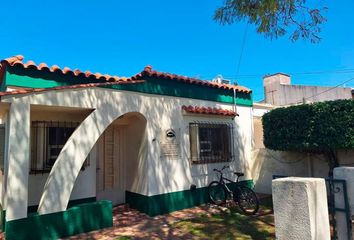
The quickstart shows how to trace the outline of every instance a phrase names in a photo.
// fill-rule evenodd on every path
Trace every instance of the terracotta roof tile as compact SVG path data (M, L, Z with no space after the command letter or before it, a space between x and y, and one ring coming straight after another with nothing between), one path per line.
M182 108L182 110L188 113L199 114L218 115L225 116L229 116L234 117L239 115L234 111L218 108L205 107L193 106L187 106L183 105Z
M251 90L247 88L241 86L237 86L229 84L222 84L179 75L168 73L160 72L153 70L150 65L146 66L143 71L130 78L127 78L98 73L93 73L89 71L84 72L78 69L72 70L65 66L62 70L59 66L55 65L48 67L46 63L41 63L37 65L32 61L30 61L23 63L24 56L18 55L2 60L0 64L0 85L1 85L3 77L2 77L7 66L18 66L22 67L26 69L36 69L40 71L46 71L58 73L65 75L89 78L94 78L97 80L109 82L129 81L138 80L144 80L144 77L153 77L171 80L184 82L189 84L198 85L206 87L216 88L230 90L235 90L241 93L251 93Z
M8 58L7 58L1 61L0 68L0 75L6 66L6 65L13 66L20 66L26 69L27 68L32 68L36 69L40 71L42 70L46 70L52 72L60 73L65 75L78 76L87 77L85 78L93 77L99 80L108 81L106 82L118 81L122 78L121 77L108 75L109 74L103 74L99 73L93 74L89 71L82 72L82 71L78 69L72 70L68 67L64 67L62 70L58 65L54 65L50 67L48 67L46 63L41 63L37 65L36 65L34 61L27 61L25 64L23 61L24 57L22 55L19 55ZM130 79L124 78L124 82Z
M229 90L233 90L234 88L237 92L246 93L251 93L252 91L246 87L228 84L221 84L213 82L198 79L179 75L161 72L156 71L151 69L153 68L150 65L146 66L142 72L132 77L133 80L140 79L146 77L154 77L185 82L191 84L204 86Z
M25 89L13 90L15 91L0 92L0 97L2 96L15 95L33 93L43 92L48 91L63 90L70 89L87 88L98 87L111 85L115 85L132 84L142 83L145 81L141 80L137 80L135 81L129 81L109 82L97 83L79 84L64 86L55 87L49 88L39 88Z
M47 64L43 63L41 63L38 65L38 69L40 70L44 69L48 69L49 71L49 66L48 68ZM65 71L65 68L64 69Z

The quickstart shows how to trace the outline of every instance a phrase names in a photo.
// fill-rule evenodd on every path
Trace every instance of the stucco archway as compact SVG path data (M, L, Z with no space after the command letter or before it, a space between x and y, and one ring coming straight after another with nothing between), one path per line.
M96 200L109 200L114 205L122 204L126 202L126 192L139 192L146 186L146 182L142 173L146 169L147 159L147 136L146 132L147 120L141 113L129 112L116 119L104 132L100 137L90 154L91 156L89 161L93 163L95 167L96 183ZM74 185L73 193L77 192L80 182Z
M99 138L108 126L122 115L127 113L119 111L111 105L103 105L92 112L80 125L75 131L66 143L59 155L49 174L39 203L38 212L40 214L45 214L62 211L66 210L75 181L85 160L93 147ZM136 112L134 108L131 112Z

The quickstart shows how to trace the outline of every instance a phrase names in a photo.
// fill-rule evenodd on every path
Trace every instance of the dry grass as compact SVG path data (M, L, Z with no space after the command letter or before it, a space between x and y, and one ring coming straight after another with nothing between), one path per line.
M261 212L267 212L267 214L260 216L246 216L240 213L240 211L236 208L232 208L217 214L214 214L209 216L204 214L192 219L177 222L172 226L183 232L193 235L193 239L233 239L242 240L249 239L262 240L275 239L274 218L270 211L270 206L266 202L261 205Z

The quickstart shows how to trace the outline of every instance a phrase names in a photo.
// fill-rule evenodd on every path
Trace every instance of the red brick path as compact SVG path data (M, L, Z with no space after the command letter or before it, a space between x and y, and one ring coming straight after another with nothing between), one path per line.
M123 210L118 207L114 208L113 227L109 228L82 234L68 238L72 240L83 239L115 239L121 236L128 236L134 239L191 239L194 237L187 233L183 233L172 227L172 224L177 221L193 218L200 214L208 214L220 212L223 208L205 205L206 206L201 206L174 212L169 214L152 217L147 216L147 215L131 209Z
M86 239L91 239L95 240L98 239L107 240L116 239L121 236L128 236L134 239L145 239L149 240L160 239L193 239L193 235L187 233L183 233L177 229L172 227L172 224L178 221L188 219L194 218L201 214L205 214L208 215L218 213L227 209L226 208L213 205L205 205L182 210L173 212L169 214L161 215L154 217L150 217L145 214L132 209L128 209L126 205L113 208L113 227L81 234L68 238L69 240ZM3 234L0 234L0 240L3 240ZM259 215L263 215L261 211Z

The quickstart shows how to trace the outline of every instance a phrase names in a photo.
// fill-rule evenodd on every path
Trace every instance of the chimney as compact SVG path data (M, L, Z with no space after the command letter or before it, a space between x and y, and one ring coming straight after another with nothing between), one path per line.
M290 75L282 73L274 73L276 74L267 75L263 77L264 93L265 99L265 103L271 104L274 105L279 105L280 103L280 85L290 85L291 83Z
M291 83L290 75L283 73L277 73L273 74L264 76L263 81L264 86L266 86L276 84L276 85L281 84L286 85L290 85Z

